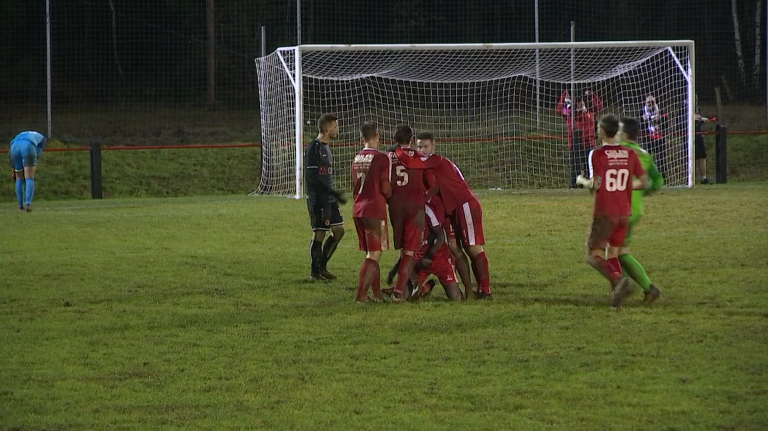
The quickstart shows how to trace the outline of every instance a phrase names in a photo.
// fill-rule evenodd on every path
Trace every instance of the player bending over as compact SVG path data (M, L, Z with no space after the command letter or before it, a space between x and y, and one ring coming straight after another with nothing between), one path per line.
M338 126L337 117L326 113L318 121L317 125L319 133L315 139L311 140L307 146L305 159L306 163L306 180L307 202L313 235L310 247L311 269L311 279L317 281L325 281L337 278L327 271L327 264L337 248L339 242L344 235L343 220L339 208L339 203L346 203L343 194L333 188L332 171L332 158L329 146L330 140L338 138ZM323 243L325 233L330 230L332 235Z
M31 206L35 188L34 177L38 158L40 157L46 143L46 139L42 134L32 131L27 131L18 134L10 143L9 162L12 168L11 178L15 181L15 190L20 211L32 212Z
M430 133L420 133L418 137L419 145L424 148L426 152L412 155L399 148L396 153L398 157L404 165L410 169L432 169L437 179L439 187L439 194L442 199L447 213L460 236L463 247L469 254L472 262L472 267L478 286L478 291L474 292L475 299L492 299L487 258L483 249L484 241L482 222L482 210L479 202L467 184L459 169L448 159L440 155L434 154L434 136ZM466 262L462 258L463 254L456 246L457 251L450 249L456 260L459 273L468 295L471 286Z
M353 217L359 241L360 250L366 252L366 257L361 267L359 274L356 302L368 302L367 294L369 287L373 287L374 301L380 303L384 300L380 287L380 274L379 261L383 250L388 250L388 238L386 216L386 199L391 196L391 186L389 180L390 162L386 154L378 150L379 138L377 127L374 123L366 122L361 126L360 133L366 147L358 152L352 164L353 198L354 196Z
M622 301L630 292L629 278L623 277L621 266L618 259L619 250L623 245L627 230L633 189L642 190L648 188L648 178L635 152L616 144L616 137L619 127L619 120L617 116L610 114L602 117L599 124L599 132L603 145L591 151L588 160L590 179L579 175L577 183L589 189L595 193L593 216L587 240L587 262L611 282L611 306L617 309L621 307Z
M634 227L642 217L644 210L644 197L663 188L664 181L655 164L652 155L640 147L637 143L640 126L636 119L623 117L620 121L620 143L623 147L633 150L637 156L643 169L647 172L651 186L644 190L634 190L632 194L631 207L631 215L629 219L627 232L623 247L619 251L619 260L623 271L633 279L644 291L644 305L649 305L661 296L661 292L650 280L643 267L630 253L629 243Z
M413 258L415 251L419 249L424 226L424 211L426 188L424 184L423 171L410 169L401 162L395 152L389 152L392 194L388 201L390 218L392 225L395 249L402 250L398 261L397 280L392 293L392 302L403 302L406 298L403 294L413 268ZM413 154L417 152L409 147L414 135L411 127L406 125L400 125L395 134L395 140L398 145L397 150L407 154Z
M435 275L440 282L449 300L460 300L464 298L457 282L452 257L446 243L445 228L450 228L450 220L446 215L442 199L438 196L432 196L425 206L426 225L422 245L414 256L416 262L415 269L415 277L418 290L417 297L422 298L429 295L431 288L430 283L425 282L430 275Z

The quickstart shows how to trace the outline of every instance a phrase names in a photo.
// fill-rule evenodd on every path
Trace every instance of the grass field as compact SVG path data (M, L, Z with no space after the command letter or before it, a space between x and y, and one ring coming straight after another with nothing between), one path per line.
M609 311L606 283L583 262L583 242L591 202L586 192L481 193L495 302L447 303L438 290L431 300L416 304L353 304L353 290L362 254L357 251L349 206L344 207L347 234L329 267L340 276L336 283L308 284L308 233L304 202L270 197L218 196L213 197L37 202L33 213L19 213L9 204L0 209L2 278L0 293L0 342L3 358L0 368L0 429L507 429L765 429L768 417L768 204L768 182L668 190L648 200L647 215L636 235L633 251L665 294L652 308L642 308L634 295L622 313ZM383 267L392 264L394 253L386 254Z

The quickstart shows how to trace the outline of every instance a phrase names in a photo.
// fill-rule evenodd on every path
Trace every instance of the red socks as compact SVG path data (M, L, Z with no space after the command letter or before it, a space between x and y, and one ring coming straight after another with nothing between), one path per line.
M371 286L373 278L377 272L378 263L371 259L366 258L363 263L359 272L357 293L356 297L356 301L360 302L368 300L367 299L368 288Z
M485 252L481 252L478 254L471 257L472 261L472 268L478 284L478 291L486 294L490 294L490 287L489 270L488 261Z
M407 255L402 255L398 269L398 274L396 283L395 288L395 293L403 293L407 282L409 280L412 267L413 260L413 256Z

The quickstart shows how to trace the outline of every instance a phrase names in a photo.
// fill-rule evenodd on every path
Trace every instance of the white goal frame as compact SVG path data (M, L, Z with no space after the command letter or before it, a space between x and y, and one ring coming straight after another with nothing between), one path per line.
M669 50L683 76L688 83L687 94L688 174L687 187L694 187L695 95L695 52L693 40L652 40L650 41L620 41L533 43L455 44L377 44L325 45L303 45L278 48L275 52L278 56L289 78L294 90L295 118L295 193L293 197L299 200L302 196L304 131L302 53L314 51L388 51L441 50L515 50L603 48L664 47L684 47L688 49L688 62L684 65L671 49ZM293 61L286 61L284 54L292 54ZM264 116L262 112L262 134L264 123ZM263 91L269 91L259 88L263 99Z

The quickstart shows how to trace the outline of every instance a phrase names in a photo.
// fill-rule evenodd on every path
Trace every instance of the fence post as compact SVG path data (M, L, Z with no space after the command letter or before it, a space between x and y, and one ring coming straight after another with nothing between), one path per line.
M94 139L90 141L90 169L91 191L92 199L102 199L102 179L101 156L101 145L99 141Z
M717 125L716 130L716 184L723 184L727 182L727 127L723 125Z

